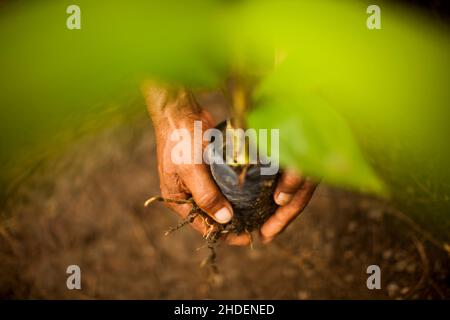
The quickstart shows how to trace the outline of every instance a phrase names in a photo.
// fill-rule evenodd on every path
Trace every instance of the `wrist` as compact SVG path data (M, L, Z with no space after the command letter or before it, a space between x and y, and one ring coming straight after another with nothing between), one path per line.
M169 87L152 84L144 84L143 89L145 99L149 113L155 128L162 126L178 123L181 120L194 114L200 114L202 110L191 91L183 87Z

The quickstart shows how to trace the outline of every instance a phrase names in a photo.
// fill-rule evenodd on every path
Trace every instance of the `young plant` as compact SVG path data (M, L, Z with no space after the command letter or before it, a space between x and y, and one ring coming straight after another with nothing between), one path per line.
M33 159L27 149L51 140L67 128L77 128L90 120L94 122L104 117L105 101L115 101L114 115L130 112L128 96L137 94L140 80L149 77L196 88L220 89L231 75L236 80L230 93L233 103L232 128L280 129L280 163L336 186L378 194L389 194L415 218L449 240L449 173L448 128L450 92L448 88L450 63L448 56L450 46L448 28L407 8L382 5L381 31L366 28L366 6L360 1L289 1L267 0L231 1L193 0L187 5L179 1L80 1L76 2L81 9L81 30L68 30L64 22L66 6L64 2L45 1L24 3L8 2L1 6L0 35L2 46L0 53L0 119L6 119L0 129L0 170L3 186L10 180L13 166L26 163L19 158ZM273 68L274 52L284 52L277 66ZM246 168L245 161L235 167Z

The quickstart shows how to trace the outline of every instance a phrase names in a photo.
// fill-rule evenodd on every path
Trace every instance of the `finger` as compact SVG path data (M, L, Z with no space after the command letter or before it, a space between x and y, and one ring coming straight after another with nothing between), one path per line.
M285 206L291 201L297 191L305 180L295 172L290 170L282 174L278 183L276 189L274 193L274 199L277 204L281 206Z
M192 195L197 205L212 218L219 223L227 223L232 219L233 213L231 206L222 194L213 180L208 168L204 165L195 165L194 169L192 169L183 177L183 181L189 191Z
M279 207L276 211L266 222L261 228L260 232L262 239L264 243L268 243L277 235L297 216L301 213L311 198L315 189L317 184L310 181L306 181L294 196L292 200L289 204L285 206Z
M228 234L225 238L225 242L226 240L227 244L235 246L247 246L251 243L251 239L249 235L247 234L235 235L237 234Z

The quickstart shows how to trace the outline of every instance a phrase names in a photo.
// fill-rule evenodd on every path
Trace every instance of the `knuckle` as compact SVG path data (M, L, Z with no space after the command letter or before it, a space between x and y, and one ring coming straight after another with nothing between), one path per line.
M291 221L301 213L303 209L302 210L303 205L301 203L300 205L293 207L288 210L284 211L286 212L281 213L281 217L280 217L284 222L284 224L288 224Z
M215 192L211 191L208 191L200 195L196 201L199 206L203 209L206 210L210 210L216 208L219 204L221 200L220 196Z
M310 179L306 179L302 185L302 190L314 189L316 188L318 184L314 181Z
M284 184L289 185L297 184L300 179L300 178L296 176L291 174L286 174L288 175L285 175L283 180Z
M284 190L293 191L297 189L300 185L302 181L302 179L297 176L291 175L287 175L282 179L281 184L281 188Z
M277 216L274 216L274 217L271 222L270 226L269 226L262 230L262 233L263 237L267 239L272 238L278 234L284 227L285 225L284 221Z

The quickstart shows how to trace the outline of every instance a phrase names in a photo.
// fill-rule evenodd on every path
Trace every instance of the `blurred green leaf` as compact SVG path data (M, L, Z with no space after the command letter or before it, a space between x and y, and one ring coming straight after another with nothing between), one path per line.
M0 116L3 121L0 130L0 171L2 176L10 171L7 163L15 165L22 150L33 154L35 145L46 144L66 130L82 126L88 121L95 124L108 117L131 112L129 101L135 101L140 81L147 77L198 88L217 88L233 70L260 79L255 95L257 108L248 116L251 126L281 129L281 161L314 176L325 176L331 183L356 188L364 187L376 192L382 190L381 178L395 198L417 211L426 210L431 214L416 214L448 231L450 193L448 164L450 160L448 145L449 129L450 44L448 27L442 27L417 12L385 3L381 4L382 30L366 29L368 1L303 1L269 0L225 1L204 0L178 1L172 0L158 1L78 0L82 17L82 30L67 30L65 9L72 1L10 1L0 8ZM275 59L275 52L282 53Z
M66 8L74 2L73 1L25 1L5 4L0 10L0 104L0 117L3 121L0 133L0 171L4 174L9 171L10 163L16 163L19 153L31 158L35 145L48 145L63 132L82 126L87 122L103 121L105 110L115 110L115 114L131 113L129 101L140 95L139 88L140 82L147 77L171 83L203 88L217 86L225 78L227 66L227 51L220 42L224 37L217 25L222 2L202 0L189 1L189 5L175 0L159 1L76 1L81 9L81 30L67 30L66 25Z
M256 94L256 107L248 119L251 128L268 128L280 130L280 162L283 166L294 167L300 172L310 175L320 179L324 177L326 181L332 184L374 192L380 194L384 192L383 185L362 155L357 143L345 120L322 99L312 92L292 92L276 85L275 81L278 74L276 73L265 81Z

